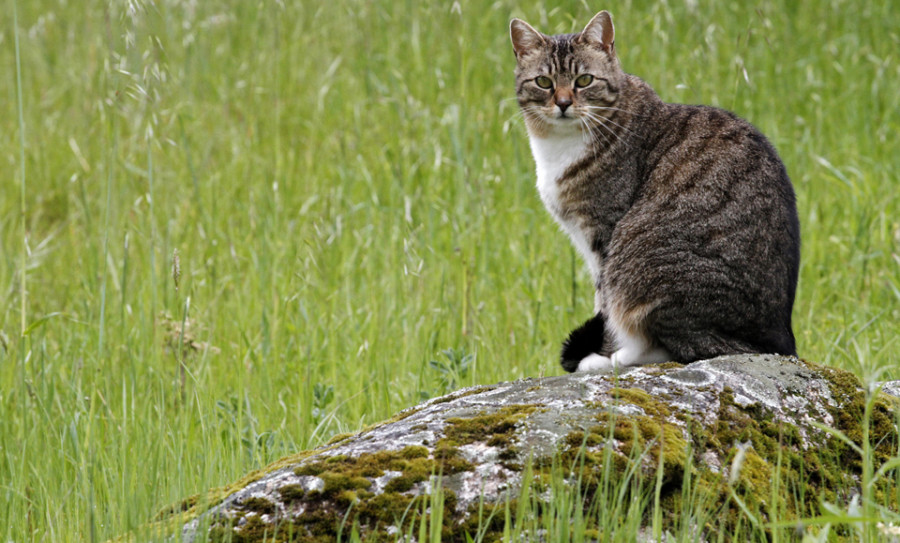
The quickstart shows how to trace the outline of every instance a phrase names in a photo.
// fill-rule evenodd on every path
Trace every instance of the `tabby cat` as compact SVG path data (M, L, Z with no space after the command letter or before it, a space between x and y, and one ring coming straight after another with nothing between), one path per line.
M671 361L684 363L731 353L765 353L796 354L791 318L799 265L800 232L793 190L785 168L772 145L755 127L730 112L711 107L664 103L646 82L621 70L614 46L614 28L610 14L602 10L577 34L547 36L518 19L512 19L510 31L516 59L516 91L537 168L537 186L542 201L584 258L595 286L594 317L572 332L563 345L561 366L570 372Z

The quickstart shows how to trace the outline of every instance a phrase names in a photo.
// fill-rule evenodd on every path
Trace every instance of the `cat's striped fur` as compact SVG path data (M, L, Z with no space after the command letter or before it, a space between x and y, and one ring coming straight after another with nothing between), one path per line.
M775 149L756 128L733 114L717 108L664 103L644 81L621 70L615 51L612 18L604 11L596 15L580 34L546 36L517 18L511 22L511 36L517 60L516 89L537 167L537 184L543 203L569 236L585 260L596 286L595 316L573 332L563 346L562 366L570 371L633 365L670 360L685 362L732 353L759 352L797 354L790 320L798 273L800 235L793 188Z

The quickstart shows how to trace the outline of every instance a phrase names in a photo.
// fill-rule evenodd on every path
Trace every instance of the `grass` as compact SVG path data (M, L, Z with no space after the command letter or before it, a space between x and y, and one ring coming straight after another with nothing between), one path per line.
M335 433L352 431L452 387L556 373L559 341L590 312L592 296L585 272L535 194L532 161L513 97L508 20L516 15L551 33L578 30L600 7L570 0L551 10L505 2L432 3L343 0L328 3L161 0L96 1L6 0L0 30L0 161L6 174L0 186L0 498L0 538L9 541L101 541L139 526L163 506L227 481L289 452L318 445ZM900 163L898 159L900 15L890 0L809 2L772 1L757 4L627 1L611 6L618 30L617 47L625 69L646 78L666 100L719 105L746 116L778 147L796 187L805 244L794 326L802 356L874 379L900 378ZM176 250L181 277L172 275Z

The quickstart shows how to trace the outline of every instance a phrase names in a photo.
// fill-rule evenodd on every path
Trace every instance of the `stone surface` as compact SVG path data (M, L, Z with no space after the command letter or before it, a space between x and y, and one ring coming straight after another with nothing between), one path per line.
M850 496L858 482L859 460L848 446L816 424L838 429L857 442L866 397L854 376L787 357L764 355L739 355L682 365L668 364L630 368L618 373L581 373L464 389L399 413L392 420L264 469L231 488L227 496L206 498L212 507L199 507L197 498L182 505L184 523L180 531L182 541L195 541L199 530L208 530L211 538L250 541L267 534L291 532L297 540L333 540L338 523L356 523L363 535L373 536L405 533L410 510L421 510L415 496L428 495L436 484L443 486L445 535L462 540L480 503L503 503L518 497L524 465L540 476L553 464L584 466L578 474L587 490L604 460L614 459L618 468L637 462L642 473L652 476L661 465L668 494L661 497L676 516L687 455L693 455L693 476L712 497L725 492L725 480L748 506L764 513L774 464L779 456L783 461L782 476L804 481L813 502L824 496L837 501ZM892 455L896 445L892 398L884 395L874 404L871 435L877 461ZM802 513L816 504L795 501L787 505ZM896 383L887 383L883 389L893 394L900 389ZM729 472L740 464L741 473Z

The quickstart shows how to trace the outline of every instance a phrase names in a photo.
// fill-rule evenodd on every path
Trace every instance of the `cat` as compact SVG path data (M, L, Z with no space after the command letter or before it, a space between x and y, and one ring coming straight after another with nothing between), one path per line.
M588 371L671 361L683 363L734 353L770 353L797 355L791 320L800 260L800 230L794 192L785 168L773 146L755 127L728 111L712 107L664 103L646 82L621 70L615 47L612 16L601 10L580 33L547 36L518 19L511 20L510 33L516 60L516 92L537 169L537 188L544 205L566 233L586 263L595 287L594 316L570 334L562 346L561 365L567 371Z

